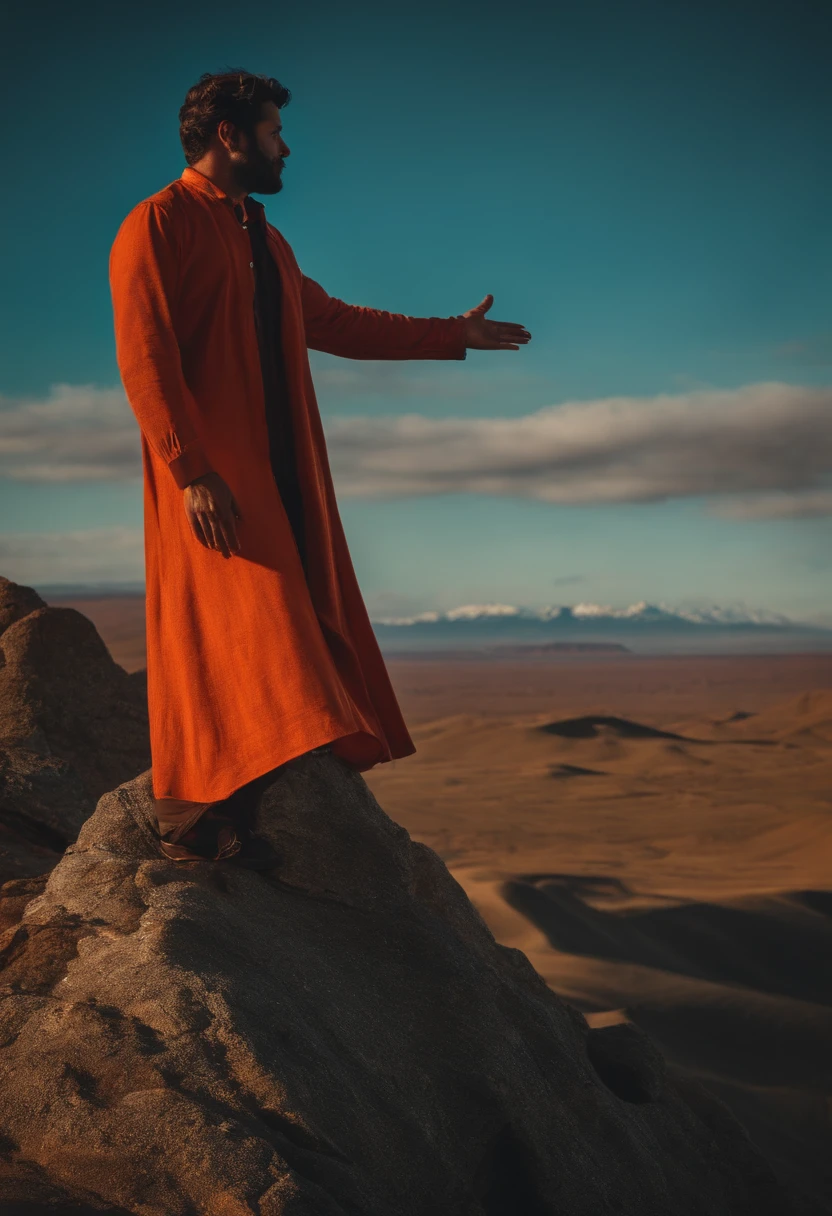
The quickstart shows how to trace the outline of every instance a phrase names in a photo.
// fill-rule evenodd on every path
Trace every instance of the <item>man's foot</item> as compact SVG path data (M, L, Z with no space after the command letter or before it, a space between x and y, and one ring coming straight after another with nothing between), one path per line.
M235 856L243 846L232 818L209 809L204 812L193 826L175 841L170 838L176 835L175 830L163 834L159 839L159 849L165 857L176 862L225 860Z

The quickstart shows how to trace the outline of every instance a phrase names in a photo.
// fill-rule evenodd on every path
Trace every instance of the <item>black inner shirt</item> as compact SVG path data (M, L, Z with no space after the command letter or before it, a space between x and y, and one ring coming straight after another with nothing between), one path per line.
M269 440L269 454L273 475L290 523L304 568L306 564L303 505L296 460L294 436L281 333L282 287L279 270L269 248L265 219L261 205L247 199L247 221L240 205L235 205L234 210L239 221L248 230L255 278L254 313L264 391L265 411Z

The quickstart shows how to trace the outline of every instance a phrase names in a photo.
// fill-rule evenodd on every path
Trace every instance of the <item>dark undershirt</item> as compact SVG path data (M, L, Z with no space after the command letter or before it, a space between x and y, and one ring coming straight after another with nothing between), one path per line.
M269 454L273 475L292 529L304 569L306 564L303 505L297 467L292 419L281 336L282 288L279 270L269 248L264 216L258 217L253 206L248 206L248 221L239 203L233 208L238 220L246 227L249 234L255 278L254 313L264 391L265 411L269 440Z

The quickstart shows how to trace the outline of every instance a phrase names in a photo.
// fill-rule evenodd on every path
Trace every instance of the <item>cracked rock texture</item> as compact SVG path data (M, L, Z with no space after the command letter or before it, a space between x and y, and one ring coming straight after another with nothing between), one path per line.
M35 590L0 577L0 884L10 882L0 897L0 924L9 902L20 897L21 883L52 868L104 792L145 770L150 765L145 672L129 674L115 663L90 620L72 608L47 606Z
M712 1216L798 1216L742 1130L722 1105L696 1085L680 1090L655 1049L633 1026L590 1030L581 1016L553 994L521 953L499 946L441 860L384 815L361 776L328 754L302 757L283 768L262 798L260 828L281 854L277 869L265 876L226 863L176 866L158 856L146 824L152 799L148 772L104 795L78 837L5 937L0 1008L0 1211L134 1213L143 1216Z

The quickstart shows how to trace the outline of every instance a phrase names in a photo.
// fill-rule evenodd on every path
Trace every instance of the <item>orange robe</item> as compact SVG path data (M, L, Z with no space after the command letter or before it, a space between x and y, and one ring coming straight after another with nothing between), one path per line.
M316 746L331 743L336 754L360 771L415 750L397 703L359 588L340 520L306 348L362 359L465 359L464 321L460 318L416 318L345 304L302 273L285 238L269 224L269 245L282 277L282 339L308 548L306 577L270 463L263 385L253 310L254 280L249 237L234 215L232 200L190 166L178 179L136 206L121 224L110 254L110 276L118 363L126 394L140 426L143 459L149 713L155 797L218 802L246 783ZM183 487L210 469L221 474L240 506L240 552L227 559L196 541L183 508Z

